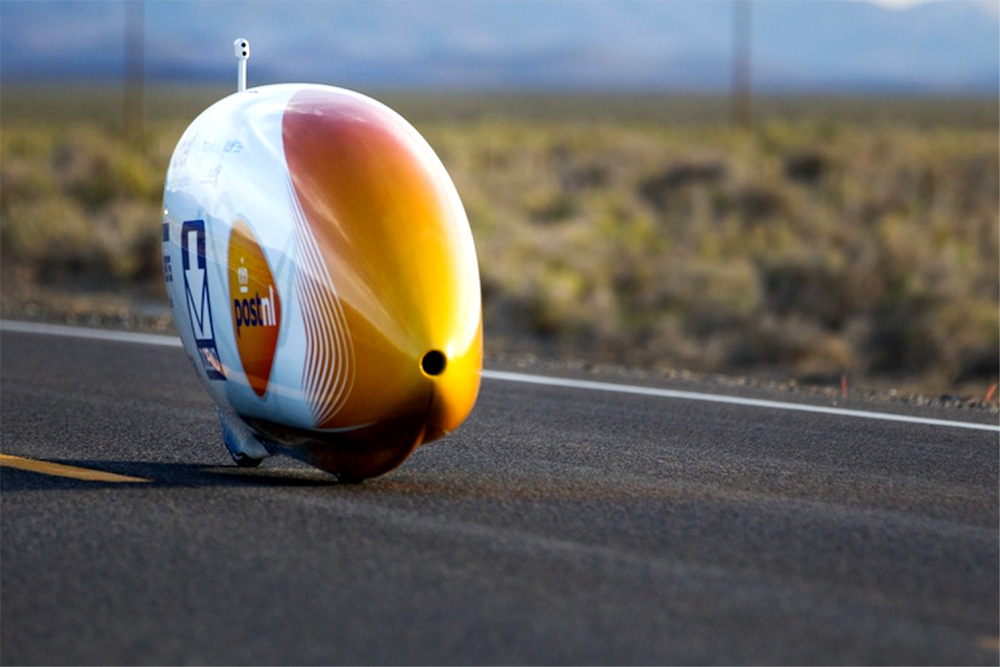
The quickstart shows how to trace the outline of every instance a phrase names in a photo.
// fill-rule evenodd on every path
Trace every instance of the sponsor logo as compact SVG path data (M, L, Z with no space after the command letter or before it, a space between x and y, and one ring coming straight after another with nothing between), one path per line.
M263 326L277 326L276 295L273 283L267 286L267 296L263 298L259 292L248 296L249 288L249 269L244 265L245 257L240 257L241 264L237 270L240 297L233 298L234 320L238 339L242 336L241 328Z
M249 383L257 395L263 397L267 390L280 328L281 306L278 290L265 256L254 234L245 221L237 220L233 227L229 245L229 280L232 321L241 362Z
M214 333L206 258L205 224L203 220L191 220L183 222L181 231L182 267L186 303L196 347L204 369L208 378L214 380L226 380L223 367L220 361Z
M172 156L169 168L171 170L185 167L190 153L191 147L198 135L197 132L189 138L183 138Z

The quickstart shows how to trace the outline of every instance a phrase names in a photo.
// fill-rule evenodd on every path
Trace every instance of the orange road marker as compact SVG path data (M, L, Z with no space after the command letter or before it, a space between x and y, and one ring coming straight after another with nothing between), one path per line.
M124 475L31 459L5 454L0 454L0 466L4 466L49 475L88 481L105 482L149 482L153 480Z
M998 383L993 383L989 388L985 396L984 402L990 402L994 395L998 387Z

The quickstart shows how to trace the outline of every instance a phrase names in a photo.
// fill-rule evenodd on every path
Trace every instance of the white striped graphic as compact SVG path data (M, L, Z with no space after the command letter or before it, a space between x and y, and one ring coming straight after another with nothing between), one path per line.
M345 316L331 276L303 212L290 176L287 183L295 230L297 253L296 276L297 294L305 328L306 344L306 357L303 372L303 390L309 403L317 427L328 427L327 422L333 418L344 405L354 385L355 369L355 355Z

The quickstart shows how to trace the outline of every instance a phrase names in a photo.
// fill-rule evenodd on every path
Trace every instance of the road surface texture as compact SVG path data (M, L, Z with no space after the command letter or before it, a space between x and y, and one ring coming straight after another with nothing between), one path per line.
M992 424L993 431L827 414L485 378L476 410L456 434L419 450L399 470L359 485L337 485L331 477L286 458L271 458L256 470L236 469L221 444L214 408L180 348L15 332L2 332L0 429L5 464L0 475L0 663L13 664L387 664L656 664L677 663L998 664L998 436L995 414L925 409L916 416ZM81 480L12 466L25 459L151 481Z

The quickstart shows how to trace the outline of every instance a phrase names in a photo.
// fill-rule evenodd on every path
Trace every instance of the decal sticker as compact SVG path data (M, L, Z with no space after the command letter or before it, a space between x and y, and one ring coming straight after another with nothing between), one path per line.
M304 318L306 339L306 361L303 373L303 385L316 425L330 425L348 399L354 386L355 370L355 354L345 315L328 269L300 205L291 180L288 187L295 228L296 245L301 267L296 276L296 292Z
M219 356L214 333L205 249L205 224L203 220L192 220L183 222L181 234L182 266L186 302L193 335L203 367L208 378L214 380L226 380Z
M233 226L229 247L229 287L235 338L241 362L249 383L256 394L261 397L266 393L277 344L281 317L281 305L277 287L265 256L254 234L245 221L237 220Z
M162 226L163 254L162 261L162 265L165 283L169 284L173 282L171 259L169 252L169 245L168 245L170 238L169 229L169 224L164 222Z

